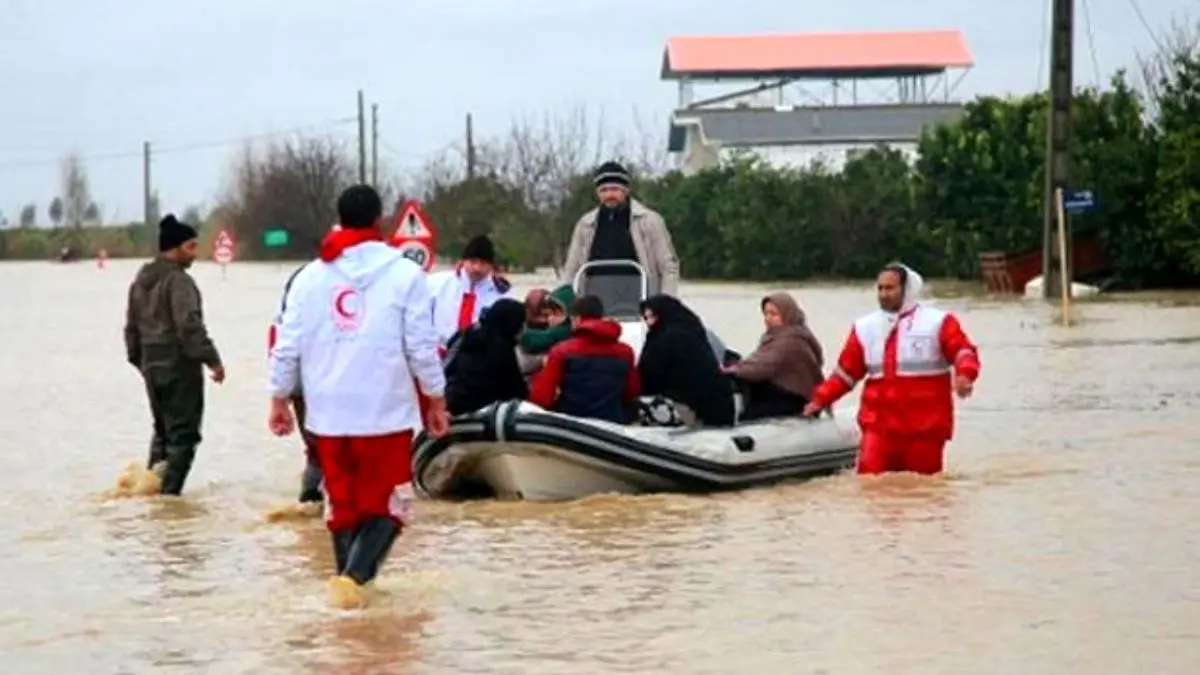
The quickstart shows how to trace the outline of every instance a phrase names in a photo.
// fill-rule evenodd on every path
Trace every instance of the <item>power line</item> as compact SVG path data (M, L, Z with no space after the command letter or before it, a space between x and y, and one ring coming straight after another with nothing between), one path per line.
M1091 18L1089 0L1082 0L1082 6L1084 21L1086 26L1089 51L1094 70L1095 84L1097 88L1101 88L1101 75L1094 38L1094 27Z
M1049 49L1050 12L1042 0L1038 0L1039 4L1043 5L1041 32L1041 46L1035 86L1035 90L1041 90L1042 88L1047 56Z
M192 152L200 150L217 148L271 138L310 132L318 128L337 126L357 122L357 117L346 117L303 126L217 140L172 146L154 146L154 156ZM79 155L80 159L86 162L92 162L119 159L141 158L144 150L136 150L107 152ZM0 168L21 168L34 166L58 164L62 159L62 155L52 158L23 159L0 161Z
M1133 10L1138 20L1153 42L1161 54L1166 52L1164 46L1142 11L1140 6L1138 0L1129 0L1129 3Z

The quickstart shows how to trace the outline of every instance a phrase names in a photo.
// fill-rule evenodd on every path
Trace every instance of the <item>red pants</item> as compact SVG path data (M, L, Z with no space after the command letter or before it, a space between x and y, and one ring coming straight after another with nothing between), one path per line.
M411 506L411 497L405 492L411 492L412 464L412 430L388 435L359 437L316 437L316 450L323 476L323 487L326 498L325 516L328 528L332 531L353 530L370 517L389 517L403 526Z
M935 436L901 436L865 431L861 443L857 469L859 474L878 474L890 472L912 472L920 474L932 475L942 472L945 440Z

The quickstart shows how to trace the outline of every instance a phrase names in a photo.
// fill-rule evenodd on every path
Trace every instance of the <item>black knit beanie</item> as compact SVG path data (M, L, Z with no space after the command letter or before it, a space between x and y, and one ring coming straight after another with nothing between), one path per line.
M191 226L177 220L173 214L168 214L159 222L159 231L158 246L161 253L177 248L188 241L198 238L198 232Z
M462 260L477 260L493 264L495 264L496 255L494 245L490 238L485 235L478 235L469 240L463 250L461 257Z
M594 176L594 183L597 188L607 186L617 186L628 188L631 182L631 177L627 169L622 165L615 161L610 161L602 164L596 169Z

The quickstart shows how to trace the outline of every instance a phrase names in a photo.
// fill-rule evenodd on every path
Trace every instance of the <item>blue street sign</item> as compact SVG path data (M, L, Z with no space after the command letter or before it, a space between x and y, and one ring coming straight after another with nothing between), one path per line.
M1090 211L1094 209L1096 204L1094 193L1090 190L1064 190L1063 199L1063 208L1069 214L1076 214Z

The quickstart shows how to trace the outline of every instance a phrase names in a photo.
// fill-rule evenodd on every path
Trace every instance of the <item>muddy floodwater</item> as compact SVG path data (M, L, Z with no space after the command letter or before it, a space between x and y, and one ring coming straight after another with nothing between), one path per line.
M569 504L423 504L421 523L397 545L372 608L353 614L327 609L323 586L331 569L326 533L317 519L268 522L264 514L295 499L302 460L298 439L272 439L265 430L265 329L291 265L234 264L225 280L211 263L196 266L209 324L229 367L226 385L209 389L204 441L184 499L105 500L101 496L128 462L142 460L151 424L137 373L124 363L121 330L125 292L137 263L116 261L101 271L91 264L0 264L0 444L0 648L3 673L515 673L984 673L1191 674L1200 671L1200 312L1184 295L1079 304L1074 327L1060 327L1056 310L1043 304L946 297L937 301L956 310L981 349L983 372L975 398L961 405L946 477L862 480L849 475L803 484L709 497L602 497ZM759 334L758 303L765 286L684 284L683 296L734 348L750 349ZM870 285L793 287L832 359L854 317L874 306ZM854 395L837 409L848 418L857 402ZM521 291L539 280L517 278Z

